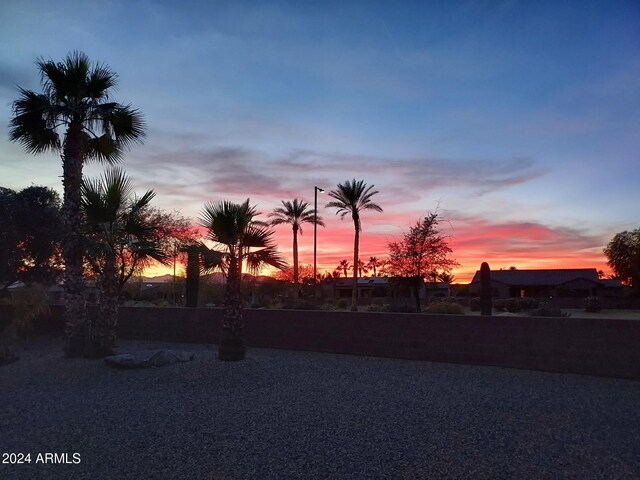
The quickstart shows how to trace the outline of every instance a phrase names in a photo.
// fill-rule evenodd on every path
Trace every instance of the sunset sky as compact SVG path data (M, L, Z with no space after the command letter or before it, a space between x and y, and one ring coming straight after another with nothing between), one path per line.
M61 161L55 154L32 157L7 140L12 101L18 97L17 85L40 92L39 77L34 62L38 57L59 60L75 48L110 66L121 77L115 100L138 107L146 116L149 136L126 156L123 165L139 190L156 189L155 205L196 219L205 202L227 199L240 202L249 197L266 215L284 199L302 198L313 204L314 184L328 190L348 179L363 179L381 192L375 198L385 213L365 212L360 257L386 256L386 246L425 213L438 207L447 222L442 225L461 267L455 272L457 281L468 281L484 260L493 267L544 268L596 267L607 270L602 248L616 232L640 227L640 4L636 0L556 2L549 1L293 2L135 1L82 2L62 1L1 2L0 10L0 125L0 186L18 189L37 183L60 190ZM330 197L319 194L320 213L328 224L318 235L318 265L332 270L342 258L352 258L353 225L324 207ZM309 225L300 240L301 262L312 263L313 227ZM291 257L291 232L279 226L277 240L287 258ZM103 167L93 164L84 169L87 175L97 176Z

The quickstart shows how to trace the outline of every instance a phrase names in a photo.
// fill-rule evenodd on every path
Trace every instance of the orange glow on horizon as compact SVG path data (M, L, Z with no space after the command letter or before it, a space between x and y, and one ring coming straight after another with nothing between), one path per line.
M455 283L469 283L482 262L488 262L493 270L514 266L519 269L574 268L595 268L608 274L610 271L600 245L595 245L592 238L584 238L567 231L534 224L518 224L494 225L480 221L456 224L455 234L449 241L455 258L461 265L453 271ZM353 261L353 225L325 215L326 227L318 230L317 269L319 273L333 272L341 260ZM387 243L402 236L401 230L397 229L397 234L380 233L374 226L365 224L361 237L360 258L366 263L372 255L384 260L388 255ZM313 226L306 225L304 231L298 238L300 265L313 265ZM275 229L274 239L282 256L292 265L292 236L290 227L284 226ZM154 265L145 270L144 276L173 274L173 266ZM177 264L176 275L184 276L184 265ZM261 274L274 275L275 269L265 269Z

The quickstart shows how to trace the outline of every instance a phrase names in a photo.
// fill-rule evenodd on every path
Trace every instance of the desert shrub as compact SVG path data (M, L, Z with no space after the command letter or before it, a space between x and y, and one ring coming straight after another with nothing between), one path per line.
M527 297L523 297L521 298L509 298L505 303L505 308L507 312L513 313L517 313L537 308L539 303L534 299Z
M371 312L387 312L391 311L391 306L388 304L384 304L375 302L369 305L368 304L366 311Z
M584 299L584 308L586 312L599 313L602 309L602 304L600 298L595 296L590 296Z
M480 311L481 303L480 298L478 297L474 297L470 299L470 303L469 303L471 311Z
M545 302L541 302L538 306L538 308L530 311L530 316L547 317L569 317L571 314L562 312L560 308Z
M459 304L450 302L433 302L426 308L425 313L438 314L455 314L457 315L464 314L464 309Z
M346 310L350 308L351 302L345 298L342 298L337 301L335 306L337 310Z
M7 333L10 335L28 335L31 331L33 326L33 322L39 317L46 315L50 312L45 288L39 284L34 284L27 287L18 289L12 293L13 315L13 320L8 329Z

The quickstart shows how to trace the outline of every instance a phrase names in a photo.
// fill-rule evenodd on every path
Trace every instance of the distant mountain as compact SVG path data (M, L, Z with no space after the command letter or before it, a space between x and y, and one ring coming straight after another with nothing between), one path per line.
M148 277L142 276L142 283L169 283L173 282L173 274L165 274L158 276L152 277ZM216 272L209 274L205 274L201 276L201 280L207 280L212 281L216 283L225 283L225 276L220 272ZM273 278L269 276L262 275L253 277L259 282L267 280L272 280ZM177 276L176 279L178 281L185 278L183 277ZM247 274L243 274L250 277L253 275Z
M167 274L163 275L154 277L142 277L142 282L145 283L168 283L173 281L173 275L171 274Z

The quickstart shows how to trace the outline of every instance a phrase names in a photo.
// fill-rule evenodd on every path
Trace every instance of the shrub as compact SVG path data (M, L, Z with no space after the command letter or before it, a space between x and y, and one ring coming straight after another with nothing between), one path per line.
M350 308L351 302L344 298L340 298L336 303L336 309L339 310L346 310Z
M537 308L539 303L534 299L527 297L523 297L521 298L509 298L505 303L505 308L507 312L513 313L517 313Z
M39 284L34 284L27 287L18 289L12 293L13 315L13 321L7 328L7 334L11 337L16 337L21 335L28 336L33 327L33 322L38 318L47 315L50 311L45 288Z
M448 302L437 302L429 305L425 311L425 313L436 314L453 314L457 315L464 314L464 309L459 304Z
M336 309L335 305L331 302L325 302L320 306L320 310L325 311L333 311Z
M480 305L481 307L480 299L479 297L475 297L470 299L470 303L469 303L471 312L472 311L480 311Z
M568 313L563 313L559 307L550 304L545 302L541 302L537 309L531 311L530 314L531 316L546 317L568 317L571 315Z
M383 304L378 302L374 302L368 306L367 307L366 311L371 312L389 312L391 309L389 304Z
M506 300L504 299L495 299L493 303L493 307L495 311L500 312L504 312L506 307Z
M584 307L586 312L597 313L602 310L602 306L600 298L595 296L591 296L584 299Z

